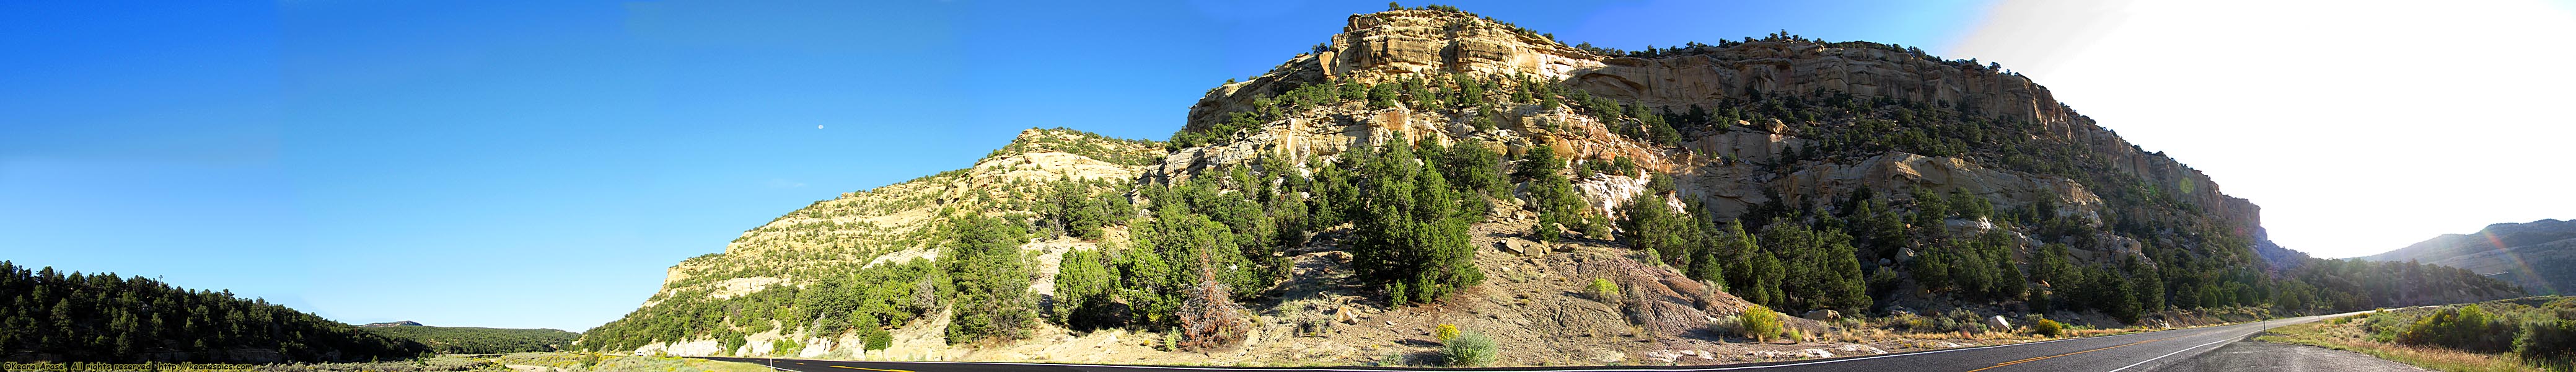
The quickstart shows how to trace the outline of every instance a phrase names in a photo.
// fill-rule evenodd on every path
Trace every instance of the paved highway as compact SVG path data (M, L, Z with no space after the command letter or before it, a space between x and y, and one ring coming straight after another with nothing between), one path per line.
M1478 368L1469 370L1580 372L1584 371L1736 371L1759 372L1866 371L2043 372L2103 372L2273 370L2292 364L2312 370L2365 371L2393 364L2364 356L2312 354L2286 348L2279 349L2238 347L2205 359L2202 354L2229 346L2271 327L2314 321L2331 315L2282 319L2233 325L2003 345L1802 361L1706 366L1660 367L1625 366L1609 367L1534 367ZM1058 372L1316 371L1347 372L1422 369L1359 367L1297 368L1185 367L949 362L873 362L711 357L707 359L771 365L788 372L989 372L1012 371Z

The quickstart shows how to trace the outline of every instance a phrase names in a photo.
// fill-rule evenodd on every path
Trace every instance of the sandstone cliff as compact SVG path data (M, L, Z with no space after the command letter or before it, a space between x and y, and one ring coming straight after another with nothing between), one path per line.
M1671 111L1744 102L1764 95L1841 93L1858 100L1925 102L1997 122L2027 123L2042 128L2039 140L2076 148L2078 161L2103 164L2151 193L2181 200L2237 238L2250 237L2260 228L2260 208L2246 200L2225 195L2208 176L2158 152L2146 151L2053 99L2048 90L2022 76L1963 61L1949 61L1875 44L1756 39L1724 46L1700 45L1663 51L1655 58L1612 56L1572 47L1510 25L1462 13L1430 10L1401 10L1357 15L1321 51L1300 55L1260 76L1214 89L1192 107L1184 131L1214 129L1232 113L1259 109L1259 101L1305 85L1443 78L1452 75L1558 84L1609 99ZM2045 198L2064 209L2058 213L2131 220L2189 218L2136 211L2106 217L2094 190L2103 187L2134 189L2133 185L2088 185L2062 175L2006 170L1968 159L1901 153L1807 161L1785 169L1762 167L1817 143L1814 129L1847 124L1826 122L1738 122L1724 129L1688 131L1677 149L1614 134L1621 123L1567 108L1545 109L1529 104L1498 108L1503 119L1497 130L1478 131L1467 125L1469 113L1400 106L1391 108L1325 107L1289 115L1230 140L1180 150L1147 175L1157 179L1184 177L1192 171L1248 162L1266 152L1290 157L1331 156L1355 145L1379 144L1392 137L1487 141L1504 145L1513 155L1542 142L1575 159L1603 161L1626 156L1650 171L1682 177L1684 191L1731 215L1776 198L1824 200L1863 188L1888 193L1918 186L1963 191L1991 199L2000 208L2017 208Z

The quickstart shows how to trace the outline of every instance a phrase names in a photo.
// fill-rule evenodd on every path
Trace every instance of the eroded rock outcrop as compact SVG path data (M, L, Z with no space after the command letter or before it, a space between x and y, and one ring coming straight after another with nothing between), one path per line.
M1884 98L1937 104L1998 121L2035 123L2053 140L2082 145L2086 153L2215 215L2239 236L2250 236L2260 227L2259 208L2246 200L2227 196L2208 176L2160 153L2145 151L2056 100L2048 90L2023 76L1998 71L1993 67L1927 57L1913 52L1863 46L1843 47L1799 40L1749 41L1724 47L1699 45L1658 58L1611 57L1561 44L1536 33L1462 13L1427 10L1401 10L1350 16L1347 26L1320 50L1293 58L1269 73L1213 90L1191 109L1187 129L1206 129L1224 120L1226 113L1247 110L1256 100L1301 86L1340 81L1377 82L1458 74L1558 82L1595 95L1664 109L1704 105L1766 93L1844 92L1861 99ZM1782 197L1829 197L1865 187L1889 191L1920 185L1968 191L2009 207L2048 197L2069 208L2090 208L2101 200L2073 180L1987 168L1962 159L1898 154L1804 166L1786 174L1749 169L1744 165L1772 162L1815 142L1793 133L1798 124L1737 122L1733 130L1690 134L1676 151L1615 135L1610 124L1572 110L1514 106L1496 131L1477 132L1460 128L1467 118L1399 108L1360 112L1326 110L1271 123L1248 137L1203 148L1183 150L1153 174L1164 175L1247 161L1265 152L1296 156L1337 154L1353 144L1377 143L1398 132L1409 138L1477 138L1502 144L1514 154L1544 142L1571 159L1629 158L1648 170L1685 178L1684 193L1708 201L1719 211L1736 211L1765 200L1761 187L1775 187Z
M935 250L907 237L926 232L942 208L982 208L972 204L1010 200L1034 194L1031 188L1062 180L1127 183L1138 179L1149 167L1142 159L1162 159L1164 150L1149 143L1111 139L1072 130L1032 129L1021 132L1012 144L980 160L971 167L819 201L750 230L726 245L725 254L694 257L668 269L663 290L645 304L650 306L685 291L719 299L757 292L775 285L798 285L806 280L794 274L800 268L843 266L857 267L937 257Z

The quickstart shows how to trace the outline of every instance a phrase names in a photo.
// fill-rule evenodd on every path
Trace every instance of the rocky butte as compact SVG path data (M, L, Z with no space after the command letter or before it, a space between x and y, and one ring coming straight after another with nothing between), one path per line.
M2447 267L2315 260L2261 241L2260 209L2170 156L2146 150L2053 99L2047 89L1995 65L1933 57L1913 48L1866 42L1824 42L1786 33L1638 52L1594 48L1448 7L1351 15L1342 32L1265 73L1209 89L1169 141L1121 140L1065 129L1032 129L968 167L816 202L747 231L723 250L673 265L662 289L634 313L584 334L580 348L648 355L775 355L836 358L1194 364L1427 364L1444 362L1437 330L1456 329L1495 341L1499 365L1642 363L1712 364L1916 350L1988 342L2026 320L2045 318L2098 327L2196 325L2278 312L2311 312L2512 296L2510 286ZM2358 287L2405 269L2442 279L2401 290ZM1756 332L1747 322L1767 308L1790 314L1779 333Z

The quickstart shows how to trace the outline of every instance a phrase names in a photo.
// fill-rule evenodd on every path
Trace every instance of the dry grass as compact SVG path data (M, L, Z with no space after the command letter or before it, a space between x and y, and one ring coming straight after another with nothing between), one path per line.
M2543 371L2529 366L2510 356L2473 353L2448 349L2402 345L2370 341L2367 334L2349 323L2312 322L2275 328L2256 339L2259 341L2307 345L2357 352L2384 359L2435 370L2460 372L2513 371Z

